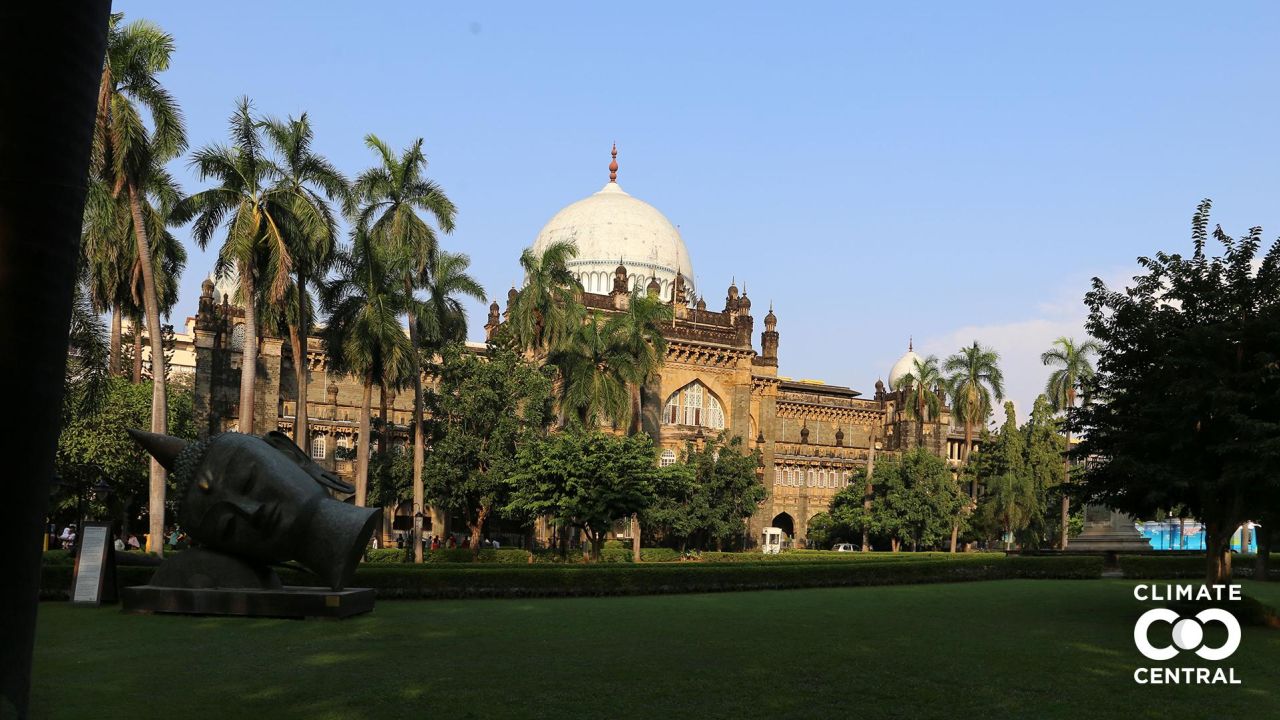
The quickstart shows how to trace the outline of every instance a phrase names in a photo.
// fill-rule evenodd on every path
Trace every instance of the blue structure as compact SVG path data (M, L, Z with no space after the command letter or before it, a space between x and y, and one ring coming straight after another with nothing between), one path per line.
M1149 540L1154 550L1205 550L1206 533L1201 523L1188 520L1185 524L1186 535L1182 536L1182 525L1176 520L1150 521L1139 523L1137 528L1143 536ZM1238 530L1233 537L1232 551L1241 552L1241 534ZM1256 533L1251 533L1249 548L1243 552L1256 553Z

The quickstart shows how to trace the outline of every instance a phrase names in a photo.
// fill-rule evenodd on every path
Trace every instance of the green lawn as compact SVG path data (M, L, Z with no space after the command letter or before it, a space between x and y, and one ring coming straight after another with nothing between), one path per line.
M282 621L123 615L117 609L85 609L47 602L40 609L33 694L34 717L279 718L696 718L893 718L1038 717L1139 718L1280 717L1280 631L1247 626L1240 650L1228 661L1244 684L1236 686L1137 686L1131 674L1144 661L1132 645L1132 626L1144 607L1131 597L1132 581L1015 580L951 584L585 599L381 602L372 615L345 621ZM1247 592L1280 607L1280 585L1246 584Z

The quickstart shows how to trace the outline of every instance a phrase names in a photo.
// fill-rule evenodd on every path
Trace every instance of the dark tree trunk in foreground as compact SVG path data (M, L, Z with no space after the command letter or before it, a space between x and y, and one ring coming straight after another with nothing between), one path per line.
M132 356L132 384L138 384L142 382L142 351L141 326L141 319L136 317L133 319Z
M289 327L297 393L297 399L295 411L294 434L295 443L302 449L305 454L310 455L309 421L308 414L308 381L309 375L307 345L308 339L306 323L299 325L293 325Z
M30 68L34 58L39 58L39 72L13 70L0 75L0 101L7 110L0 113L0 348L22 347L23 352L0 352L0 381L5 402L23 412L5 414L0 421L0 451L6 459L0 510L0 610L0 715L28 718L31 663L35 631L43 533L59 427L73 284L83 210L96 98L105 49L109 2L94 0L66 4L20 1L0 5L0 63L9 69Z
M1256 530L1257 544L1257 555L1255 560L1254 579L1258 581L1269 581L1269 555L1272 548L1274 532L1274 524L1264 517L1262 522Z
M1231 539L1236 529L1233 525L1229 527L1217 521L1209 521L1205 523L1206 539L1206 553L1207 557L1206 580L1209 584L1230 583L1232 574Z

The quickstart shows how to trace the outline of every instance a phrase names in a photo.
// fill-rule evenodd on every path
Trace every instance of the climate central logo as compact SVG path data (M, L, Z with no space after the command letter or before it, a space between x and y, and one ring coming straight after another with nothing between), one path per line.
M1133 635L1135 646L1147 659L1168 662L1186 651L1206 660L1216 662L1230 657L1239 647L1242 635L1240 623L1230 611L1220 608L1207 608L1187 618L1170 608L1154 608L1143 613L1134 626ZM1234 668L1181 667L1144 667L1135 670L1134 680L1140 684L1240 684L1234 673ZM1188 586L1135 585L1134 595L1139 601L1182 600L1209 601L1240 601L1240 585ZM1213 623L1221 625L1227 632L1226 640L1216 646L1205 644L1205 627ZM1166 624L1170 626L1171 643L1159 646L1152 643L1149 636L1153 625Z

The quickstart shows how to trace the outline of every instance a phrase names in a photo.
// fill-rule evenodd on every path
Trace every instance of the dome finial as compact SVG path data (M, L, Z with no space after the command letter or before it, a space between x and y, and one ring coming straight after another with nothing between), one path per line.
M611 183L616 183L617 176L617 172L619 168L616 158L617 158L617 153L616 142L612 145L611 155L612 159L609 166L610 174L609 178Z
M913 337L909 335L909 352L913 352Z

